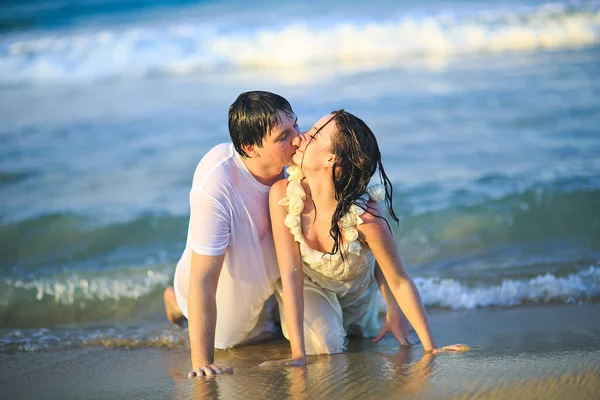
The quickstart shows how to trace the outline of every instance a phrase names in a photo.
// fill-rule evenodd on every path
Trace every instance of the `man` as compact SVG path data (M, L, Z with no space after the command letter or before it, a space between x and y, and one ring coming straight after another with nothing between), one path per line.
M186 247L175 271L174 286L165 290L164 296L167 318L174 323L179 323L185 316L188 320L192 367L189 377L221 374L227 370L214 363L214 348L224 349L272 334L276 329L268 314L270 310L267 302L274 292L275 284L279 277L269 217L268 200L271 185L284 177L283 167L291 164L298 144L291 144L298 135L297 119L288 101L278 95L268 92L254 91L242 93L229 108L229 128L232 144L219 144L204 156L196 169L190 194L190 219Z

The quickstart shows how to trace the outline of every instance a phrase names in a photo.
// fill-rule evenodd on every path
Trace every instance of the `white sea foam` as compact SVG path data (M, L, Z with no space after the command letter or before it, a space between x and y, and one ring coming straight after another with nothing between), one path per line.
M7 279L3 282L10 290L19 289L26 291L32 295L20 295L20 300L25 302L40 301L46 298L52 299L56 302L64 305L83 304L87 301L101 301L112 300L117 301L124 299L136 300L168 284L171 278L169 274L152 270L132 271L122 274L103 276L83 277L79 274L75 273L69 276L61 278L41 278L28 280L20 279Z
M528 280L516 280L506 279L496 285L473 285L453 279L428 278L416 277L414 279L425 305L447 307L453 309L469 309L494 306L514 306L526 303L545 303L553 301L572 303L594 299L600 296L600 267L590 266L589 268L566 276L557 276L550 274L540 275ZM82 301L102 302L107 300L118 301L122 299L136 300L170 284L171 277L169 273L149 270L142 273L129 271L125 276L99 276L88 278L83 278L76 274L63 279L4 280L3 282L10 290L24 289L31 295L19 295L20 301L35 302L47 298L64 305L80 305Z
M528 280L515 280L505 279L500 284L493 286L480 285L476 286L470 286L453 279L425 278L415 277L414 280L418 288L423 301L426 306L436 306L454 309L470 309L495 306L505 307L510 306L516 306L526 303L544 303L553 302L576 303L597 298L600 294L600 267L592 266L587 269L564 277L558 277L552 274L540 275ZM386 309L382 298L380 302L382 312Z
M255 28L251 31L229 31L223 34L203 24L176 25L162 28L132 28L120 31L105 30L100 32L59 36L48 36L12 42L0 53L0 83L12 83L56 81L90 81L110 77L145 76L155 74L185 74L201 71L213 71L225 68L241 68L264 67L288 70L301 67L326 64L353 70L407 62L416 59L426 60L434 64L451 56L474 53L490 53L578 47L595 44L600 40L600 10L568 10L563 6L545 6L518 11L499 11L475 14L467 17L446 16L404 17L383 21L357 22L332 22L319 28L300 22L284 28Z

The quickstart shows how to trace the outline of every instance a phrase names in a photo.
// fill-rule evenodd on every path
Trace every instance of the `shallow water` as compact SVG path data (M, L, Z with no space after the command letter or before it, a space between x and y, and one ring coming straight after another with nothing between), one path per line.
M186 379L190 364L188 348L171 349L141 348L134 349L86 347L66 349L60 352L45 352L0 354L0 387L9 398L147 398L200 399L329 398L405 398L524 399L537 398L560 399L566 398L595 399L600 387L600 354L598 347L600 332L597 317L598 303L580 306L524 307L508 309L465 310L453 313L433 312L430 319L438 344L465 342L474 346L472 351L455 354L444 353L435 357L424 355L419 345L401 349L389 336L376 345L365 339L351 339L347 353L329 356L309 357L307 368L256 367L264 360L280 359L289 355L289 344L283 339L216 353L216 360L220 365L234 367L234 374L214 378Z
M599 300L600 290L600 143L599 24L598 3L487 2L426 2L400 6L384 1L371 5L344 4L325 14L313 4L294 2L275 8L268 0L244 7L235 2L157 2L154 7L140 8L139 4L79 1L58 12L51 3L2 3L2 18L25 23L1 24L0 47L0 324L0 352L33 351L123 338L152 346L173 340L162 316L161 291L168 284L185 243L189 188L194 167L208 148L227 140L226 111L241 90L268 89L288 97L304 130L325 113L343 107L364 119L377 134L387 172L394 184L394 206L402 222L395 229L403 258L429 308L464 309L544 303L575 304ZM266 25L259 15L293 15ZM250 58L238 49L245 46L252 50Z

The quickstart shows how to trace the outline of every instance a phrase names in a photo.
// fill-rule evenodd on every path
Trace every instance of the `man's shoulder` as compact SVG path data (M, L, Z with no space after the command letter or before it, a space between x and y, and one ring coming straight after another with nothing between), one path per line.
M203 186L208 181L217 181L225 179L230 175L234 162L234 149L232 143L224 143L217 145L207 152L197 165L194 175L193 187Z
M215 146L206 153L199 162L198 166L207 165L213 165L220 163L225 162L233 158L234 154L234 148L232 143L222 143Z

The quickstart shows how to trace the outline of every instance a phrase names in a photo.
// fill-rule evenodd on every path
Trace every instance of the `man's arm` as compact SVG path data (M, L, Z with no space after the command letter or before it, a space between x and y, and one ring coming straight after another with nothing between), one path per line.
M231 373L231 369L225 369L214 364L214 349L217 312L216 305L216 293L219 276L223 265L224 255L212 256L200 255L192 251L188 298L188 323L191 351L192 371L187 375L190 377L208 375L217 375L227 372Z

